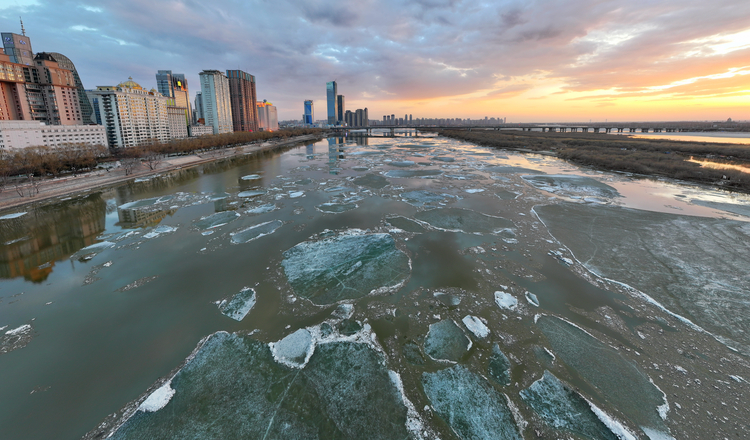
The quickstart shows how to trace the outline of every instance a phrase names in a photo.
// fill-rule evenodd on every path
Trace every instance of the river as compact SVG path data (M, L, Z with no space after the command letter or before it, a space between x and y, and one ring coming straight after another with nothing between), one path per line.
M110 434L115 438L518 438L576 436L587 438L733 438L745 435L750 414L745 402L750 392L750 211L749 196L675 181L588 170L552 157L488 149L442 137L332 138L286 151L224 160L0 215L0 439L92 438Z

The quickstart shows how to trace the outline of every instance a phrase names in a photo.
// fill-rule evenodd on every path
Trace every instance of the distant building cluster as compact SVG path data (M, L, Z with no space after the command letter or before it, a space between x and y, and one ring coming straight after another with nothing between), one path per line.
M346 110L345 99L344 95L338 94L338 85L336 81L331 81L326 83L326 119L320 122L314 120L314 105L313 100L305 100L302 121L302 126L336 126L365 127L369 126L368 112L367 108L353 111Z
M22 25L22 34L2 33L4 53L0 53L0 152L6 149L71 144L101 145L114 149L132 147L155 142L162 142L189 137L243 131L278 130L277 108L267 101L259 102L256 95L255 76L240 70L205 70L199 74L201 89L191 103L187 79L184 74L174 73L170 70L158 70L156 74L156 87L148 90L131 79L112 86L100 86L86 91L72 60L57 52L33 52L30 38L26 35Z
M371 121L371 125L378 126L494 126L506 123L506 118L490 118L486 117L482 119L444 118L415 118L410 114L405 114L403 118L397 118L395 114L383 115L382 121Z

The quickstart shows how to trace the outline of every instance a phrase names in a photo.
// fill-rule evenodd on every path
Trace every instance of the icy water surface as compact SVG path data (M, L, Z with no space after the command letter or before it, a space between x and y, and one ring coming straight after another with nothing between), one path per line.
M0 439L92 438L425 439L570 438L610 439L743 438L749 433L747 400L750 395L750 261L749 197L691 185L581 169L551 157L493 150L436 137L330 139L285 151L217 162L48 204L0 213Z

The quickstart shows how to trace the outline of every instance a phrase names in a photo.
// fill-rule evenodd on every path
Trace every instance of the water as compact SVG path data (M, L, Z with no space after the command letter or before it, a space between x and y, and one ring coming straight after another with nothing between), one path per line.
M695 142L722 143L733 144L750 144L750 133L744 132L691 132L669 133L664 133L634 134L622 133L609 133L616 135L629 135L636 138L672 140L680 141Z
M114 432L116 438L146 438L158 435L205 438L480 438L584 435L693 438L744 436L750 416L743 401L750 392L748 269L748 197L699 186L582 169L551 157L492 150L442 138L354 138L328 140L282 152L223 161L52 203L0 212L0 439L70 438ZM570 411L585 411L587 417L571 419ZM539 396L549 396L550 405L540 407Z

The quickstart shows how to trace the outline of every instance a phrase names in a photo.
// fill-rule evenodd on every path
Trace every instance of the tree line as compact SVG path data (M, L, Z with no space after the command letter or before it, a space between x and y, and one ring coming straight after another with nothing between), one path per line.
M0 191L13 181L17 188L19 182L31 182L30 187L38 192L38 184L44 177L56 177L62 174L74 174L91 170L101 163L120 161L127 175L138 165L143 164L154 170L164 156L198 153L276 139L282 140L290 137L322 133L321 129L300 128L279 130L274 132L238 132L215 135L207 135L194 138L176 139L162 143L155 139L147 141L136 147L109 149L102 145L94 145L82 143L72 143L55 146L38 146L7 150L0 149Z

